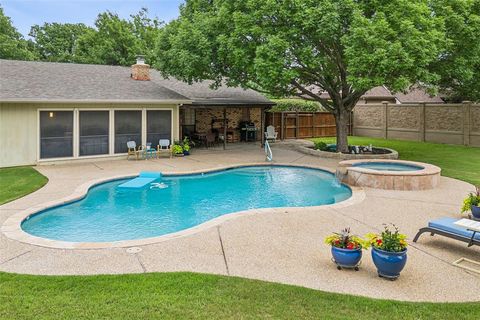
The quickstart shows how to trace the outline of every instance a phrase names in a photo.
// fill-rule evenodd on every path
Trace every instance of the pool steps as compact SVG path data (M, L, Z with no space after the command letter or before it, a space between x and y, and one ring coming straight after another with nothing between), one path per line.
M162 177L160 172L154 172L142 171L137 178L135 178L124 183L118 186L118 188L131 189L138 189L142 188L156 180Z

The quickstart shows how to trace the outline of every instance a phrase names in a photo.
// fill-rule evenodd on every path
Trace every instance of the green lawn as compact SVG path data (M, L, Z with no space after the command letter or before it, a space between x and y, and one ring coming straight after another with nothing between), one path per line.
M187 273L161 273L107 276L35 276L0 273L0 319L184 319L188 318L207 319L356 319L480 319L480 303L446 304L396 302L329 293L298 287L232 277ZM480 184L480 148L399 141L352 137L349 143L358 144L372 144L396 149L403 159L429 162L441 166L445 175ZM27 194L44 185L48 180L31 167L0 169L0 204ZM321 139L330 142L335 139Z
M57 277L20 275L0 273L0 319L211 319L390 319L480 319L480 304L450 304L408 303L377 300L346 295L334 294L298 287L231 277L186 273L166 273L110 276L67 276Z
M7 202L14 200L30 193L42 187L47 183L48 179L31 167L14 167L12 168L4 168L0 169L0 205Z
M457 145L438 144L399 140L388 140L375 138L359 137L349 137L349 144L362 145L367 145L372 144L375 146L391 148L399 152L400 159L424 162L433 164L442 168L442 175L466 181L476 185L480 185L480 148L476 147L469 147ZM320 140L329 143L334 143L336 138L317 138L312 140L316 141Z

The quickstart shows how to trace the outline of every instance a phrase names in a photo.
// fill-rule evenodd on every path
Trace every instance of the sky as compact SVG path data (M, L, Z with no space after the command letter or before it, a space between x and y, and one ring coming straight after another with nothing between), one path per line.
M0 5L4 10L5 15L11 18L14 25L20 33L27 37L31 26L35 24L41 25L45 22L74 23L83 23L92 27L98 14L107 10L117 13L121 18L128 18L130 14L136 13L143 7L148 8L150 17L157 17L161 20L167 22L177 17L179 13L179 6L184 0L0 0Z

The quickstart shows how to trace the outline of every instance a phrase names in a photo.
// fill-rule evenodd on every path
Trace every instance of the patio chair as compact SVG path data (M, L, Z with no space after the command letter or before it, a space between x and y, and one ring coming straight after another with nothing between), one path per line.
M275 131L275 127L271 125L270 125L266 127L265 138L267 140L271 140L272 142L276 142L277 136L278 136L278 132Z
M453 239L467 243L469 247L473 245L480 245L480 233L460 226L454 223L461 219L457 219L448 217L444 217L439 219L430 221L427 227L421 228L416 235L412 241L416 243L420 235L428 231L432 236L436 234Z
M144 150L143 146L139 146L138 149L135 141L128 141L127 144L127 161L131 155L135 156L136 158L136 160L138 160L140 155L143 154Z
M160 157L161 154L168 154L170 157L171 159L172 155L172 151L169 139L160 139L157 148L157 157Z
M205 145L206 143L206 148L208 148L210 146L214 147L216 142L216 137L215 133L207 133L206 136Z

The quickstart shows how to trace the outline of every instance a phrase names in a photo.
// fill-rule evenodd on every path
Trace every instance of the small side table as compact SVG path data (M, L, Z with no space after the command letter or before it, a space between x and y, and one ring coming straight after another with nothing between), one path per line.
M152 158L156 158L157 154L157 150L154 148L146 148L145 151L145 159Z

